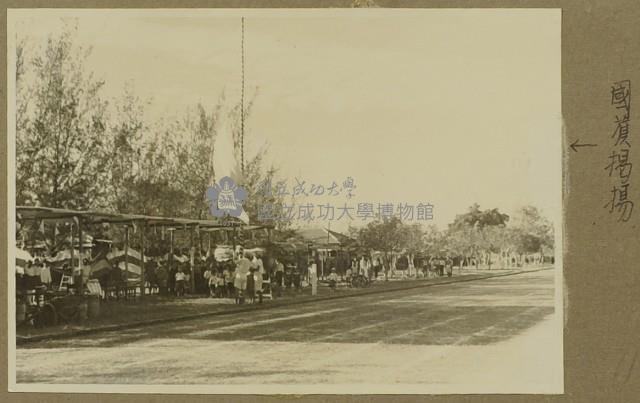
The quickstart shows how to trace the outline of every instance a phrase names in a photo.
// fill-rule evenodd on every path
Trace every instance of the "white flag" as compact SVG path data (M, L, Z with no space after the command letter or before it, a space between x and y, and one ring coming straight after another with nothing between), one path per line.
M229 113L222 112L220 129L216 137L214 148L214 182L219 182L221 178L230 177L238 186L242 186L244 179L242 174L240 150L235 147L234 138L234 131L235 127L231 119L229 119ZM244 208L238 218L246 224L249 224L249 218Z

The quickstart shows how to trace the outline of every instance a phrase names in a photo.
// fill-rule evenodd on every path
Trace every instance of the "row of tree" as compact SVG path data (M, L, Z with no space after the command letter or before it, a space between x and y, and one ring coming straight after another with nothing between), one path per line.
M371 251L381 251L389 261L393 255L404 254L411 256L444 256L460 258L461 264L482 263L490 266L496 262L495 257L500 260L509 259L519 260L525 255L553 256L554 242L554 231L552 223L534 206L523 207L512 217L495 209L481 210L479 204L474 204L465 213L457 215L445 230L439 230L434 224L424 229L418 224L404 223L396 217L373 221L362 228L350 228L350 236L357 240L361 248Z

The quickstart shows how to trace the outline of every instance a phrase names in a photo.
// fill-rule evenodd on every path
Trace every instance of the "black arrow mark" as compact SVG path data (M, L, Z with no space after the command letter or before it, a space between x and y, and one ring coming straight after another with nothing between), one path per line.
M579 140L580 139L576 139L570 146L571 149L575 152L577 152L579 150L576 148L581 147L595 147L598 145L596 144L592 144L586 143L582 144L578 144Z

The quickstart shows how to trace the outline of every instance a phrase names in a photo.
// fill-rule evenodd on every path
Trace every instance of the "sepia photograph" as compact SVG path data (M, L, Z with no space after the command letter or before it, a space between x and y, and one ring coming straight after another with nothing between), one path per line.
M7 13L9 240L8 268L9 390L15 392L266 394L564 394L563 343L563 125L561 105L561 11L557 9L388 9L357 1L349 9L9 9Z

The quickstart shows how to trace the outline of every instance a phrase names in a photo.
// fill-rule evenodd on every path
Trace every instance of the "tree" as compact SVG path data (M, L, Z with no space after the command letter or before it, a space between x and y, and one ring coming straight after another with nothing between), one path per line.
M109 145L109 165L111 196L110 203L117 212L138 212L139 203L136 197L139 192L138 183L141 176L140 161L143 144L142 140L146 130L146 126L143 120L144 109L139 99L134 94L132 85L128 84L125 88L124 97L115 104L116 116L111 126L111 136Z
M190 217L201 219L207 218L209 207L205 196L207 188L212 185L213 171L213 164L215 141L218 131L217 125L219 112L221 107L219 103L209 113L201 103L197 105L195 112L187 115L181 125L177 130L182 132L182 141L176 144L176 164L175 168L177 173L174 183L177 189L184 194L184 200L185 204L183 214Z
M32 199L36 196L30 192L31 185L30 170L24 168L28 166L27 151L29 141L28 137L29 123L28 112L31 90L25 81L25 76L27 64L25 60L25 49L26 41L23 38L16 43L16 131L16 164L18 168L16 172L16 188L17 204L23 204L27 200Z
M414 267L414 259L415 255L423 251L426 245L425 242L425 234L422 229L421 225L416 223L412 224L408 224L402 223L400 230L401 241L404 251L406 252L409 263L410 274Z
M436 225L430 224L432 225L428 225L423 235L424 245L424 252L430 256L434 256L438 254L443 250L450 246L451 240L447 238L447 234L439 230Z
M370 250L379 251L383 253L383 264L385 268L385 276L390 266L392 255L402 251L404 238L403 235L403 225L399 218L394 216L390 218L385 217L368 223L365 227L361 228L358 232L358 241L363 247Z
M505 240L503 232L509 220L509 216L500 212L497 208L482 211L477 203L470 207L466 213L457 215L454 221L449 227L449 236L454 251L466 258L471 257L475 258L476 262L482 255L490 268L492 266L491 253L495 253L500 250Z
M513 224L514 232L514 242L515 248L519 254L538 253L543 254L544 250L553 250L554 246L554 239L553 226L549 220L543 216L540 210L533 206L525 206L519 210L515 217Z
M79 209L104 206L108 180L106 175L107 159L107 147L105 141L107 103L101 97L102 82L85 72L84 63L90 52L74 44L72 29L68 29L58 36L49 38L41 54L36 55L27 67L20 54L18 78L17 141L17 203ZM32 86L27 92L22 79L23 69L33 68ZM31 97L31 103L23 98L27 95Z

